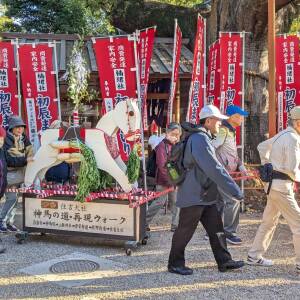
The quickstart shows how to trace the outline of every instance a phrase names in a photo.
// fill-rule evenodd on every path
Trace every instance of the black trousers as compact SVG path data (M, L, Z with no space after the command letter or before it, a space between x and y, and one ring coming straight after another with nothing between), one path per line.
M173 236L171 250L170 252L168 266L175 266L173 267L185 266L185 256L184 258L185 248L193 236L199 222L200 221L207 232L212 250L216 261L219 266L232 259L230 254L227 249L226 239L221 216L216 206L217 205L202 206L198 205L180 209L179 222L178 226Z

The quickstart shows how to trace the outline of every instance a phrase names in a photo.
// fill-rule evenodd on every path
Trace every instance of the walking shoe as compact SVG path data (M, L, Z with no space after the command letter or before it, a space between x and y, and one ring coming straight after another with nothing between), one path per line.
M193 270L190 268L184 266L178 267L170 266L169 265L168 270L170 273L174 273L182 275L191 275L193 274Z
M7 224L7 230L10 232L16 232L20 231L15 225L11 224Z
M244 261L238 261L230 260L225 263L219 266L218 265L218 270L221 272L226 272L231 270L238 269L244 266Z
M5 224L3 222L1 223L0 224L0 233L7 233L8 231L8 230Z
M255 259L251 257L248 255L246 263L249 265L262 266L273 266L273 264L274 264L272 260L270 260L263 258L263 257L259 259Z
M172 232L176 232L175 231L177 228L177 226L172 224L171 227L170 231Z
M242 242L241 238L240 238L236 236L230 236L226 237L226 239L227 243L235 245L239 245L243 243Z

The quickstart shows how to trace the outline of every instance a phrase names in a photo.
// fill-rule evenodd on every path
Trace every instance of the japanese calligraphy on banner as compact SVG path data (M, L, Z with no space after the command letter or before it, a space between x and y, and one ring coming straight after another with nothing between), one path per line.
M207 102L208 104L212 104L218 107L220 107L220 44L218 39L216 42L209 47L209 54L207 84Z
M293 35L285 36L287 35L276 36L276 81L277 103L277 114L278 118L277 127L279 132L287 127L288 115L291 109L295 106L300 105L300 66L299 43L300 41L299 36Z
M206 48L205 44L206 26L206 21L198 14L197 25L197 30L194 49L193 68L192 78L191 83L189 95L189 102L187 116L187 121L195 124L199 124L199 114L201 109L205 103L205 91L206 87L205 82L206 54L205 56Z
M137 48L139 65L140 87L140 92L143 122L143 127L146 131L148 126L147 117L147 88L149 79L150 67L151 60L153 49L155 37L156 28L155 27L149 28L142 30L138 32L138 37Z
M241 106L243 97L242 93L243 67L243 34L237 33L222 33L220 37L220 73L221 85L220 92L221 90L220 109L224 113L228 105L234 105Z
M0 120L0 124L7 129L9 117L13 114L18 115L19 113L18 91L17 84L17 76L15 66L16 64L14 58L14 45L9 42L0 42Z
M55 75L53 63L53 44L25 44L19 46L20 71L21 77L25 110L29 137L31 142L35 144L38 132L48 129L52 121L58 119L58 111Z
M108 203L96 203L98 202L81 203L73 201L50 199L44 200L33 198L25 198L25 227L42 228L46 229L92 233L126 236L134 236L134 210L127 205Z
M173 109L173 104L176 91L177 82L178 80L179 68L181 52L182 34L180 27L178 25L177 20L175 20L175 32L174 37L173 56L172 73L170 89L170 93L168 103L167 119L167 123L168 125L171 121L172 123Z
M112 109L118 102L123 101L129 98L137 98L137 87L136 68L134 50L134 37L130 35L125 36L119 36L104 38L94 39L93 43L99 74L100 86L103 100L102 109L102 114L104 114ZM123 134L120 130L117 136L121 158L126 161L128 159L131 149L132 143L127 142Z

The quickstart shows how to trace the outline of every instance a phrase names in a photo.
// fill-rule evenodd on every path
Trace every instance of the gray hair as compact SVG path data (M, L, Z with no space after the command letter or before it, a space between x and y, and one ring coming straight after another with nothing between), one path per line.
M170 122L172 123L169 123L166 129L166 131L167 133L172 131L178 129L181 134L182 130L182 129L180 124L175 122Z

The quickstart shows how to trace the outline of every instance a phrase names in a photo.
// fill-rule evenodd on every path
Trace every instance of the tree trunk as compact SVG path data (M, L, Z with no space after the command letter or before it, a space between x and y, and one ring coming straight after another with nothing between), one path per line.
M245 31L250 33L246 34L245 53L245 68L246 72L245 81L245 107L250 113L250 117L246 119L245 142L245 158L246 162L259 163L259 157L256 148L259 142L266 138L268 131L268 63L267 40L267 29L268 21L267 0L238 0L234 1L222 0L213 0L211 14L207 21L208 35L207 40L208 46L218 38L219 31ZM277 33L288 33L293 17L299 15L300 8L293 4L285 4L291 1L285 1L281 0L277 2L276 27Z

